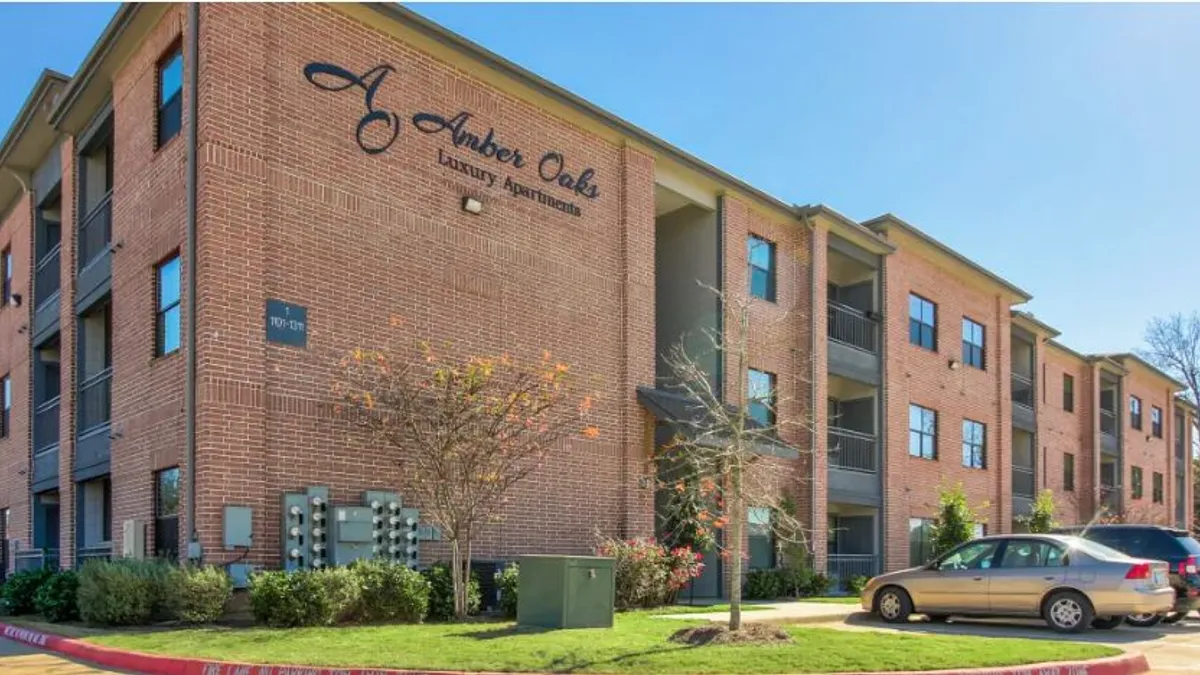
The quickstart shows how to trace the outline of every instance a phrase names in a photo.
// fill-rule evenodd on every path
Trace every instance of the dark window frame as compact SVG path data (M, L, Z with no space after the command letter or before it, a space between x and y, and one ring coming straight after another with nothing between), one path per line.
M154 522L155 534L153 545L154 549L154 557L166 557L170 559L178 559L180 554L179 547L179 517L182 506L180 502L181 492L181 480L179 466L174 466L161 469L153 473ZM169 513L164 513L164 504L163 477L174 474L175 489L174 500L174 509ZM160 542L167 543L171 540L165 535L169 528L174 528L174 550L160 551ZM163 554L173 552L173 556Z
M1066 373L1063 373L1063 410L1067 412L1074 412L1074 376Z
M1063 470L1063 487L1064 491L1071 492L1075 491L1075 455L1071 453L1064 453Z
M963 467L983 470L987 469L987 424L978 421L964 418L962 424L962 448L963 454L962 461ZM969 427L973 433L976 429L980 432L979 444L968 440L968 431Z
M909 456L930 460L938 460L938 414L937 410L909 402ZM918 429L912 428L912 417L915 407L921 414L921 421L922 427ZM932 432L925 430L926 418L925 413L930 413L932 418ZM917 452L913 453L913 434L917 434L920 440ZM926 455L924 448L926 438L930 439L930 454Z
M748 367L747 372L746 410L748 416L765 426L773 426L776 420L777 386L777 374L767 371ZM766 397L754 396L755 388L755 374L766 376L768 389ZM765 421L760 419L760 415L755 411L764 410Z
M1164 474L1158 472L1152 472L1152 503L1161 504L1165 502Z
M962 345L963 353L962 357L964 365L986 371L986 327L967 316L963 316L963 332ZM973 333L974 329L978 329L979 344L975 344L973 334L969 335L969 330Z
M1163 438L1163 410L1157 406L1151 405L1151 432L1152 436L1159 439Z
M747 241L747 252L748 274L747 285L751 296L760 299L770 302L776 302L777 295L776 264L776 243L755 234L749 234ZM756 248L762 246L767 246L767 268L754 264L754 252ZM760 292L756 290L754 281L756 271L760 272L766 276L764 287Z
M166 146L170 141L179 136L182 129L182 111L184 64L181 40L176 40L164 53L156 63L156 78L155 95L156 95L154 132L155 136L155 149L159 150ZM164 100L164 74L173 64L178 59L180 71L180 88Z
M1131 498L1135 500L1139 500L1143 498L1144 493L1143 476L1143 472L1142 467L1131 465Z
M10 434L12 399L12 388L11 373L7 373L0 377L0 406L3 406L0 410L0 438L7 438Z
M1129 404L1130 418L1130 424L1132 428L1139 431L1143 429L1142 418L1142 402L1139 397L1131 395Z
M937 325L938 304L914 292L909 292L909 344L934 352L938 352ZM932 323L926 323L925 310L930 309ZM917 303L919 316L913 317L913 307L914 299Z
M155 292L154 296L155 308L155 357L162 357L179 351L182 346L182 317L181 313L182 287L182 261L178 250L154 266L155 277L154 284ZM173 263L177 263L179 277L175 285L178 290L177 297L172 301L164 304L162 296L163 292L163 278L164 270ZM175 337L174 347L167 349L167 332L168 326L167 317L173 310L177 316L176 327L178 333Z
M2 295L0 299L3 303L1 308L10 306L13 292L13 261L11 244L4 247L0 254L0 267L2 267L3 280Z

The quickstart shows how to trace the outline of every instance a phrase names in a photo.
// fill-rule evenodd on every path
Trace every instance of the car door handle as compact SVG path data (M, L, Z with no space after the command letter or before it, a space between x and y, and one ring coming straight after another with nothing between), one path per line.
M976 581L980 581L984 578L981 576L976 576L972 578Z
M1054 581L1058 578L1054 576L1046 576L1045 575L1044 580L1049 581Z

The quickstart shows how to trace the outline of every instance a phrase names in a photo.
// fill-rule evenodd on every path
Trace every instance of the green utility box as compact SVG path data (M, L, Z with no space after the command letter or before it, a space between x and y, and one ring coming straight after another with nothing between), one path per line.
M548 628L575 628L612 627L615 595L614 562L612 558L584 556L564 556L532 555L519 558L518 625Z

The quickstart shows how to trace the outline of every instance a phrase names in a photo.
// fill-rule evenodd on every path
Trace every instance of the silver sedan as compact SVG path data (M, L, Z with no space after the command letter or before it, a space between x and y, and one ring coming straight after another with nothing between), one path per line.
M1164 562L1133 558L1110 548L1072 535L994 535L964 543L927 565L874 577L861 594L862 607L889 622L907 622L911 614L922 613L937 621L954 616L1041 617L1056 631L1077 633L1090 627L1115 628L1129 614L1167 612L1175 603L1175 593L1168 582L1168 566Z

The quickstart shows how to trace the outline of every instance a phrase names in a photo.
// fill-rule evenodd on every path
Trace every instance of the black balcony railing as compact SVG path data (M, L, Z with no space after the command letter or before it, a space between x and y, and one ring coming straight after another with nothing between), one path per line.
M1022 496L1032 498L1035 494L1036 489L1035 482L1035 473L1034 468L1015 465L1012 468L1013 489L1012 490L1014 495Z
M77 568L81 568L84 564L90 560L110 560L112 556L112 542L104 543L77 549L75 562Z
M35 410L34 416L33 445L35 454L41 451L58 445L60 438L59 434L60 424L60 398L55 398L38 405Z
M61 244L58 244L38 261L35 272L34 297L35 308L42 306L59 292L61 280L60 270L61 250Z
M849 470L872 473L877 471L877 439L875 435L836 427L831 427L828 434L829 460L830 466Z
M1100 409L1100 432L1106 435L1116 437L1116 416L1114 412L1108 410Z
M1014 404L1030 409L1034 408L1034 388L1032 378L1018 373L1011 373L1011 382L1012 392L1011 397Z
M878 340L879 326L876 320L868 316L866 312L849 306L834 302L828 302L828 321L827 332L830 339L873 354L878 352Z
M79 387L78 414L78 429L80 435L109 423L111 415L111 367L84 381Z
M13 556L15 571L18 572L44 569L57 570L59 566L59 550L55 548L49 549L28 549L16 551Z
M112 196L111 191L101 202L91 209L79 229L78 244L79 268L82 269L102 254L108 251L111 240L111 202Z
M845 589L845 584L856 577L873 577L879 573L878 555L870 554L829 554L827 561L827 575L837 582L840 588Z

